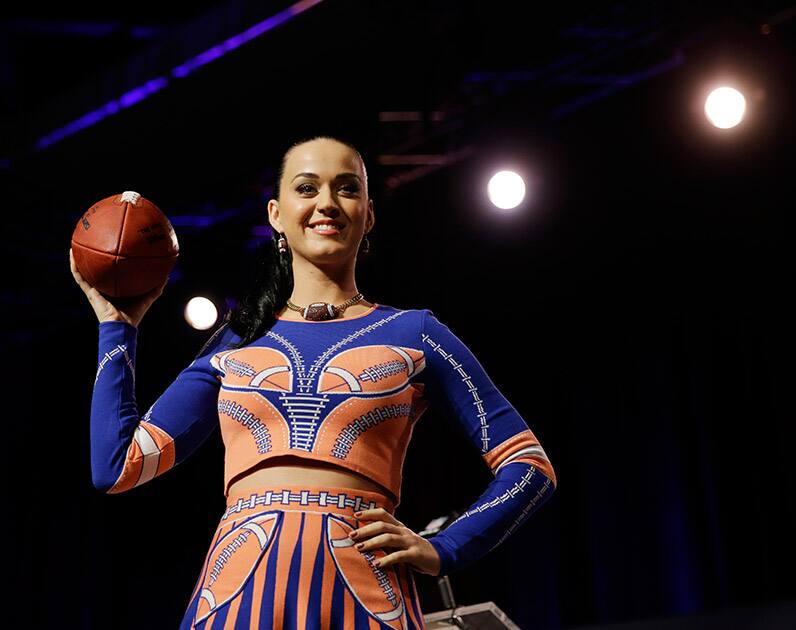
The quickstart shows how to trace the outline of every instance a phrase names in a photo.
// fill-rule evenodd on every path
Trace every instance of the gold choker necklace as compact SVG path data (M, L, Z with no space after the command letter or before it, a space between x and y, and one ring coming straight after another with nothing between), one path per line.
M312 321L323 321L337 318L350 306L363 299L363 295L359 293L337 306L324 302L315 302L303 308L293 303L289 299L286 306L290 309L301 313L304 319Z

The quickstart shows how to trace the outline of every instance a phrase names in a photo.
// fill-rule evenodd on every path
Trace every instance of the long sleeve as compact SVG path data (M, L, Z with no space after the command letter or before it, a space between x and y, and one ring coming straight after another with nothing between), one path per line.
M138 412L135 390L137 328L125 322L110 321L99 323L99 362L92 396L90 420L90 446L92 477L95 487L109 494L124 492L142 484L164 473L183 461L201 445L218 425L217 399L220 386L219 373L210 363L210 357L235 336L224 323L216 330L190 365L181 371L174 381L140 419Z
M545 452L526 422L498 389L468 347L427 309L423 309L422 324L422 341L425 357L425 393L431 404L450 417L477 449L495 477L481 496L458 518L445 529L428 540L440 555L441 565L440 575L459 571L497 547L513 533L550 497L557 484L555 473Z

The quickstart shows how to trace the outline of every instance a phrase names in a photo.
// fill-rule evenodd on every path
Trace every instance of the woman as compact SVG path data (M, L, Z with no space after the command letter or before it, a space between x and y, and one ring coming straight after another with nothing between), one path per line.
M364 163L356 148L335 138L317 137L294 144L283 157L274 198L267 205L274 238L252 290L215 332L197 356L140 419L135 402L134 375L137 326L152 303L162 292L166 283L124 308L112 305L82 279L71 261L73 275L99 318L99 364L92 402L91 422L92 468L95 486L108 493L123 492L151 480L186 459L220 425L225 447L225 492L227 504L189 602L180 628L425 628L412 571L435 575L460 570L503 542L552 494L557 481L548 457L526 423L494 385L467 347L427 309L401 309L365 300L355 285L355 264L375 220ZM414 425L430 403L454 420L475 445L496 477L475 504L446 529L428 540L418 535L393 516L400 499L401 468Z

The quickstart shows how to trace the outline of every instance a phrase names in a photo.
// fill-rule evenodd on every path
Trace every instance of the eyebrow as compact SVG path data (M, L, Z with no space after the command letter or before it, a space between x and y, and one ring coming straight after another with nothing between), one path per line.
M349 172L345 172L337 175L334 179L350 178L351 177L355 178L361 181L360 177L355 173ZM308 172L303 172L296 175L291 181L292 182L297 178L302 176L314 179L319 179L319 176L317 174Z

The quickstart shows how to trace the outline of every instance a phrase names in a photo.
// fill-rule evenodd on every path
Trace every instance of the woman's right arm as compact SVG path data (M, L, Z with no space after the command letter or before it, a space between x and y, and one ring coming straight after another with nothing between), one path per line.
M142 296L111 301L88 283L79 272L70 248L69 254L71 271L76 282L87 298L99 322L99 357L92 398L90 420L90 444L92 477L95 487L109 494L124 492L156 477L183 461L202 444L218 424L217 399L220 386L220 373L210 362L211 356L224 348L228 342L240 340L224 323L216 330L190 365L182 371L141 419L138 414L135 393L136 349L138 326L146 312L163 291L169 279Z
M191 364L183 370L143 416L139 417L135 394L136 349L138 329L124 320L99 322L99 358L92 399L90 423L92 479L95 487L108 494L123 493L164 473L183 461L203 443L218 425L217 400L220 386L219 371L209 362L212 356L226 347L227 343L238 339L225 323L219 327Z

